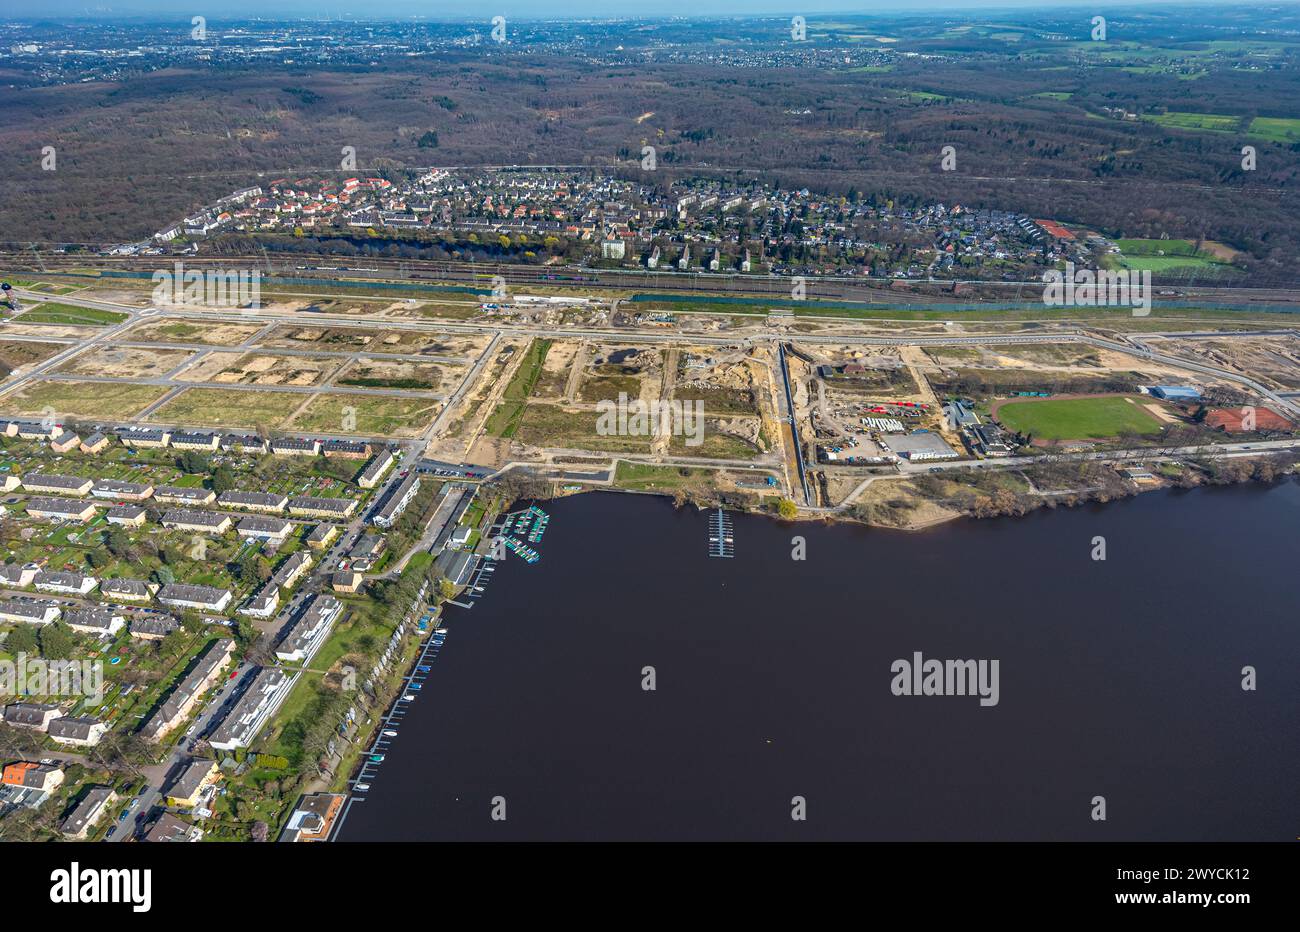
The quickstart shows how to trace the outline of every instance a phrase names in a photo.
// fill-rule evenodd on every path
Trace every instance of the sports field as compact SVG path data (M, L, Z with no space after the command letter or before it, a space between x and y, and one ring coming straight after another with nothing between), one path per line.
M1007 428L1032 436L1035 440L1106 439L1125 433L1157 433L1161 428L1159 421L1142 407L1142 403L1151 403L1152 399L1124 396L1098 396L1094 397L1054 399L1017 399L1003 403L996 408L996 417Z

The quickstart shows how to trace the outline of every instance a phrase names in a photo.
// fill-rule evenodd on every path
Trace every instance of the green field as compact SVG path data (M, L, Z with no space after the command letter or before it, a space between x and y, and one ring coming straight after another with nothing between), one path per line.
M47 302L37 306L15 318L15 322L24 323L42 323L72 325L85 325L102 326L121 322L127 319L127 315L117 312L81 307L54 302Z
M1252 121L1248 131L1249 135L1267 140L1286 144L1300 142L1300 119L1255 117Z
M632 490L669 492L684 489L703 491L712 487L713 474L711 470L687 467L664 466L636 463L620 460L617 465L614 483L618 487Z
M1125 268L1158 272L1178 268L1194 267L1203 268L1229 265L1203 251L1197 252L1195 242L1182 239L1120 239L1115 242L1120 247L1122 254L1118 259Z
M1123 433L1154 434L1161 430L1160 422L1142 407L1143 397L1104 396L1092 398L1021 400L1006 403L998 409L997 419L1007 428L1040 440L1110 439Z
M1161 114L1144 114L1141 119L1165 127L1203 132L1226 133L1238 131L1242 120L1238 116L1219 114L1210 114L1176 111L1171 111Z
M320 394L286 425L298 429L334 433L351 433L380 436L417 436L438 413L441 403L433 399L412 397L346 394Z
M1180 239L1126 238L1115 240L1116 244L1126 255L1138 255L1193 256L1197 255L1195 245L1191 240Z
M1231 133L1243 130L1243 117L1225 114L1207 114L1177 111L1172 111L1162 114L1145 114L1141 116L1144 121L1171 128L1212 133ZM1246 134L1255 138L1286 144L1300 141L1300 119L1290 118L1255 117L1245 127Z
M155 410L150 418L159 422L220 427L256 428L261 426L274 427L282 422L304 396L284 393L202 388L189 388Z

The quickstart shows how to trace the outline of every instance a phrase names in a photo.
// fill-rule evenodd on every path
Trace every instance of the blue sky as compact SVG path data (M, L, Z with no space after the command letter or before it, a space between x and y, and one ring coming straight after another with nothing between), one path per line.
M456 3L440 3L435 0L370 0L362 5L349 0L139 0L42 0L37 4L16 0L0 0L0 15L25 19L55 16L90 16L115 17L148 15L187 20L194 15L204 15L214 27L223 18L272 17L407 19L417 16L440 19L485 18L498 14L519 18L554 18L576 16L627 17L700 16L789 13L848 12L868 14L884 12L1026 8L1093 8L1101 6L1136 5L1132 0L808 0L802 3L798 0L462 0ZM1146 0L1153 3L1167 4L1183 0Z

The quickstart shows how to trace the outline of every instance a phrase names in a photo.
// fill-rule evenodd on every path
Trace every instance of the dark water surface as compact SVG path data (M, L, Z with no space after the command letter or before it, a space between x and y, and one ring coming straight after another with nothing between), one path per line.
M474 610L448 609L448 640L364 801L352 806L342 840L853 839L1294 840L1300 833L1300 547L1300 483L1278 485L1150 493L1122 503L994 521L961 522L914 534L846 526L786 525L755 517L735 516L736 559L706 557L706 515L648 497L595 492L544 505L553 517L534 566L509 557ZM927 658L1000 660L1000 702L986 709L973 697L899 697L891 694L891 662L919 651ZM1240 688L1244 665L1258 668L1258 691ZM794 534L807 538L807 561L789 558ZM1091 820L1091 799L1105 796L1108 821ZM791 820L791 798L807 799L807 821ZM655 667L657 690L642 691L642 667ZM1090 559L1097 535L1106 537L1107 560ZM506 821L490 819L495 796L506 799Z

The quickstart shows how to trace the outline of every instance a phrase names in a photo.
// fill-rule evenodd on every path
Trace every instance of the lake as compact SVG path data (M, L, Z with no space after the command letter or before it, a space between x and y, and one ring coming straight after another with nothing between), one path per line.
M755 516L735 515L735 559L708 558L706 514L646 496L591 492L542 505L553 516L533 566L510 555L473 609L447 608L447 642L362 803L351 806L340 840L1294 840L1300 827L1300 641L1296 530L1300 525L1300 483L1270 485L1155 492L1107 505L1037 512L1024 518L954 522L916 534L845 525L785 524ZM892 665L918 652L926 659L998 661L997 703L983 706L976 695L894 695ZM1241 688L1245 666L1256 668L1257 690ZM805 538L806 560L791 559L795 535ZM1092 819L1096 796L1105 797L1106 821ZM792 820L793 798L803 797L806 820ZM505 820L493 820L494 797L504 798ZM1093 560L1097 537L1104 538L1106 560ZM654 690L643 689L645 667L654 667Z

